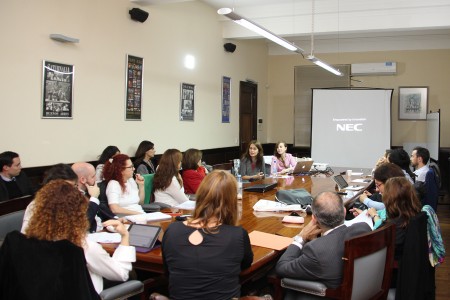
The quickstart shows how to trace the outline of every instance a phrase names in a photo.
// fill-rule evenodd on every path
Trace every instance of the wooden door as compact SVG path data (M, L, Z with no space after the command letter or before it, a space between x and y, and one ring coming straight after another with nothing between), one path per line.
M250 82L244 81L240 81L240 89L239 112L240 118L239 135L240 147L241 153L244 153L247 147L247 144L249 141L257 139L257 84Z

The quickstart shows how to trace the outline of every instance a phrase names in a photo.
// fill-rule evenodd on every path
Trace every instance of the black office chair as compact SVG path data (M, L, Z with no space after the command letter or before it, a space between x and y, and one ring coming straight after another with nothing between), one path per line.
M87 268L83 249L66 240L54 241L44 241L33 238L29 238L17 231L13 231L7 235L0 250L0 299L53 299L78 300L101 299L105 300L124 299L143 292L143 283L139 281L129 281L103 291L98 295L95 290Z
M3 241L8 233L15 230L20 231L21 229L25 210L21 210L19 211L13 212L3 215L0 216L0 246L2 245Z

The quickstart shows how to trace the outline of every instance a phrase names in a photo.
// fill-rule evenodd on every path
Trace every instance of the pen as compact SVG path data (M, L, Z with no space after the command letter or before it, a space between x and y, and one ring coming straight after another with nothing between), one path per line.
M345 192L339 192L336 194L341 195L347 195L347 193Z

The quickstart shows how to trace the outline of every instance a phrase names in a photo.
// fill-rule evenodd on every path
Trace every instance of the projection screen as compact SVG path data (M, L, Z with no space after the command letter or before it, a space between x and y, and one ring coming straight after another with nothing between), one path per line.
M313 89L312 98L312 122L311 145L311 157L318 163L327 163L332 167L365 168L372 168L378 159L384 154L386 149L391 149L391 109L392 89Z

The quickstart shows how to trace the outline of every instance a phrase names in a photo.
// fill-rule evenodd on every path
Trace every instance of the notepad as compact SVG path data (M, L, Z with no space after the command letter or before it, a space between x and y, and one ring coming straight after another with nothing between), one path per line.
M136 223L140 223L144 218L146 222L158 221L165 220L170 220L172 217L169 215L164 213L158 212L154 212L152 213L141 214L135 215L131 215L125 216L126 219L130 221Z
M293 238L286 237L268 233L257 231L252 231L249 235L251 245L263 247L272 249L280 251L286 248L292 243L293 239Z

